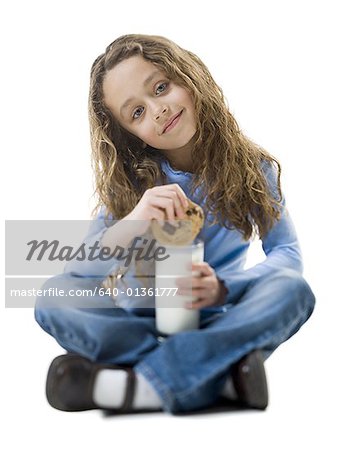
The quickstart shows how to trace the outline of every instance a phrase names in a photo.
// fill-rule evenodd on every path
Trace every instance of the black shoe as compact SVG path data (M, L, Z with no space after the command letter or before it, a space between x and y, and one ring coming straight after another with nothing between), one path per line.
M125 370L127 373L127 385L125 399L121 408L116 409L117 412L123 413L132 412L132 403L135 391L135 385L136 377L132 368L110 364L95 363L85 358L75 354L69 353L57 357L53 360L48 371L46 386L46 393L47 399L50 405L55 408L64 411L79 411L90 410L99 408L93 401L93 391L95 378L99 370L107 368Z
M233 366L231 372L235 389L237 393L240 403L247 407L257 409L264 410L268 405L268 391L264 365L264 359L260 350L255 350L244 357Z

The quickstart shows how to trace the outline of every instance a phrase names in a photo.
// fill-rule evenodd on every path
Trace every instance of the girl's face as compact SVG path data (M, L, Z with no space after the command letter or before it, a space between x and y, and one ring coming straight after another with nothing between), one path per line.
M123 127L148 145L157 149L166 150L177 149L187 145L192 139L196 132L196 122L194 105L192 97L187 89L173 82L157 67L140 56L133 56L119 63L105 75L103 88L105 103L114 116Z

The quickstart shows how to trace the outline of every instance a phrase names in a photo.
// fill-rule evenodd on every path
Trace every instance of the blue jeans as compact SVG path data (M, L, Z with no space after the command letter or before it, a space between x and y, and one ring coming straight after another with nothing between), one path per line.
M210 406L217 400L229 373L230 367L242 357L255 349L261 349L266 359L279 345L291 337L306 321L313 311L315 298L308 284L299 273L290 269L282 269L249 283L241 297L221 308L217 311L201 310L201 329L177 333L162 340L155 326L154 309L131 310L115 307L111 299L103 297L78 298L79 304L55 307L50 296L37 298L35 317L42 328L54 337L63 348L86 357L93 361L106 362L131 366L148 380L161 398L164 410L173 413L196 410ZM68 274L63 274L48 280L42 288L59 287L65 290L69 288L85 288L85 280ZM92 279L86 282L92 284Z

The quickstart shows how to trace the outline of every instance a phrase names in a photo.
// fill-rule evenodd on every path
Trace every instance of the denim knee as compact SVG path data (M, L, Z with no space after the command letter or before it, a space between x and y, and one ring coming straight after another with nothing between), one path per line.
M34 314L36 320L39 325L46 331L51 334L52 334L50 317L51 313L55 313L57 301L55 297L44 294L44 292L49 290L50 288L54 288L61 282L63 275L58 275L47 280L42 286L40 290L43 292L43 295L37 296L35 305Z
M69 308L61 305L57 306L52 305L51 299L43 296L38 299L35 306L34 315L36 321L43 330L54 338L67 351L80 354L90 359L94 358L97 351L97 341L91 333L87 333L88 329L80 319L82 314L75 308ZM47 287L51 284L47 283L43 286Z
M295 298L304 303L306 308L310 311L310 315L313 310L315 305L315 297L309 285L301 273L295 270L288 268L284 268L282 269L278 269L274 274L272 278L275 279L277 278L281 280L282 285L287 289L290 294L295 294Z
M74 322L73 318L77 313L77 307L73 303L73 299L67 296L63 296L53 295L56 289L66 291L71 284L71 277L67 274L60 274L49 279L42 285L41 290L43 295L37 297L35 306L34 315L37 322L45 331L55 337L63 332L67 337L67 333L71 334L69 330L72 330Z

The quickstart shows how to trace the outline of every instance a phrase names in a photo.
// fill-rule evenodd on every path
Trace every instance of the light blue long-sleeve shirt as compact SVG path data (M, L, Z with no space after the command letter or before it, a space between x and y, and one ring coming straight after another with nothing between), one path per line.
M228 291L226 302L231 302L240 296L251 281L261 277L274 270L281 268L290 268L302 273L303 268L300 248L294 226L285 205L284 197L282 203L283 208L281 218L261 241L266 258L264 261L246 270L244 268L250 241L245 241L241 233L235 229L230 230L218 224L210 225L214 216L210 214L206 216L204 226L198 236L204 241L204 259L215 271L219 279L223 281ZM82 277L97 277L104 278L119 266L119 262L114 258L107 261L72 261L65 267L65 272L71 272ZM175 183L179 184L189 198L202 206L203 202L198 197L198 190L192 197L190 187L193 174L173 169L165 160L162 164L162 168L166 175L168 184ZM84 241L86 244L100 241L107 228L105 220L105 211L103 207L97 217L91 224L88 235ZM266 164L264 169L271 192L276 193L276 172L273 166ZM152 306L152 299L141 299L138 306L138 299L127 299L119 302L120 306L127 307L144 307ZM135 278L130 278L133 273L133 269L125 275L134 283Z

